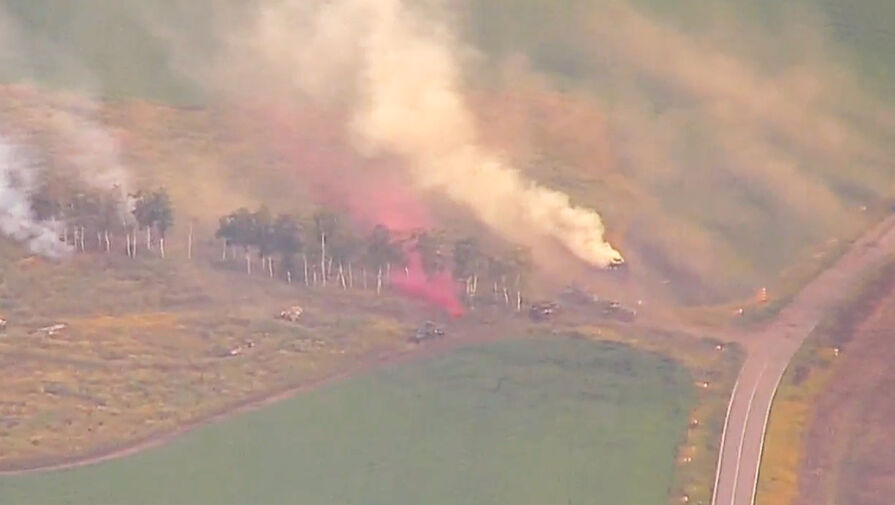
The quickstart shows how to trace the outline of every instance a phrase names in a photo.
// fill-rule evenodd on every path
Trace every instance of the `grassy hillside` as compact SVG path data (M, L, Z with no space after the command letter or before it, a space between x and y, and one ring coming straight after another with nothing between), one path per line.
M874 1L851 5L827 0L782 6L773 2L683 2L577 0L465 1L458 6L463 39L481 51L485 59L467 66L468 98L479 117L484 141L538 181L570 192L574 202L594 207L605 216L610 237L631 260L632 272L622 284L647 286L644 291L691 305L712 304L751 297L761 286L770 286L772 297L792 290L890 205L895 125L888 98L895 56L885 23L893 9L888 2ZM137 168L138 179L168 183L191 214L213 216L239 202L274 201L292 205L308 187L292 170L271 158L257 136L221 118L229 106L216 103L206 112L180 111L131 102L131 97L178 104L206 102L205 86L185 76L183 63L214 53L213 26L233 12L233 3L208 0L183 7L172 1L160 2L149 12L136 1L77 0L60 9L43 9L39 2L4 0L7 23L19 29L16 45L25 66L8 57L0 67L9 79L32 77L55 86L72 87L115 99L102 118L125 138L126 162ZM313 159L322 166L340 158L325 132L339 128L310 116L294 119L294 134L319 148ZM203 182L200 192L181 182L186 177ZM608 290L621 287L613 280L597 279ZM667 52L660 60L649 55Z

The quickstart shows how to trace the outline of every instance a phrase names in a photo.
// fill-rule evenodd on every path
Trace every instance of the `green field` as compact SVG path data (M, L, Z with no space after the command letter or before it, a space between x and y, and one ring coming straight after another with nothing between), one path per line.
M576 340L521 340L465 348L436 359L399 366L339 383L267 408L193 431L169 444L123 459L73 470L0 479L0 503L7 505L35 505L282 504L488 504L603 503L639 505L666 504L673 476L676 446L682 441L693 400L688 372L665 359L617 345Z

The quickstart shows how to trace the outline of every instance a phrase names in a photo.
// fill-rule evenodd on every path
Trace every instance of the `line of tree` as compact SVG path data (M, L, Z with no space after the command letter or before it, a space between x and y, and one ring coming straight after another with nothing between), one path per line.
M241 255L246 274L252 274L257 263L268 276L282 278L289 282L298 281L310 287L334 283L344 289L375 289L379 294L395 275L408 274L408 253L417 253L424 273L431 278L450 271L467 304L473 307L477 300L491 301L513 306L521 310L522 298L532 266L531 257L527 249L517 248L499 252L487 251L473 236L450 241L442 231L420 230L406 236L396 236L385 226L376 226L367 234L359 234L337 214L322 209L306 220L287 214L273 215L265 205L254 211L242 208L220 218L215 236L222 241L221 260L225 262L234 261Z
M396 275L409 274L409 255L418 257L424 274L432 278L450 272L468 307L484 302L514 306L520 311L532 264L529 252L523 248L487 247L475 237L449 238L443 230L421 230L398 237L381 224L366 233L359 233L339 214L323 209L304 219L284 213L274 215L265 205L253 210L240 208L220 218L214 237L222 241L221 262L232 262L241 256L246 272L262 271L271 278L283 278L287 283L299 282L309 287L335 284L343 289L374 289L380 294ZM71 181L56 179L46 182L31 196L32 211L38 220L54 220L61 224L61 239L79 251L113 252L117 242L124 241L123 252L130 257L138 256L139 233L145 234L143 245L148 252L157 248L159 256L165 257L166 240L175 220L171 199L164 188L126 194L117 187L104 191L80 187ZM192 222L186 242L188 258L192 258Z
M165 237L174 223L174 213L169 195L164 188L127 195L118 186L105 190L79 187L76 183L62 179L46 180L31 197L31 209L36 219L43 221L57 221L61 227L61 240L82 252L93 250L111 253L114 243L123 238L127 255L133 257L137 254L137 230L144 230L146 237L146 249L151 250L156 246L152 236L156 237L160 255L165 256Z

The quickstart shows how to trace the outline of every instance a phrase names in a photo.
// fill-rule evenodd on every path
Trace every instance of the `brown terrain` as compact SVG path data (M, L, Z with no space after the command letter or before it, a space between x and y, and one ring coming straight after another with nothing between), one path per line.
M837 503L852 505L891 505L895 496L895 412L895 399L892 394L895 389L895 348L892 344L895 325L895 292L890 288L888 294L879 301L874 311L853 331L850 342L842 349L841 360L831 381L817 403L812 422L806 436L806 452L801 471L798 505L825 505Z

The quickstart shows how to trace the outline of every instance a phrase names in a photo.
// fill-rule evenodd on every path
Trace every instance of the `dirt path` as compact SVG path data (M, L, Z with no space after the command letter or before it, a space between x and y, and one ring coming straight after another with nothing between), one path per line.
M759 329L738 335L730 335L745 346L748 354L733 391L721 443L712 505L753 505L768 416L780 380L790 360L804 340L819 323L828 309L841 301L854 283L895 249L895 216L890 216L859 239L839 261L807 285L779 315L774 321Z

